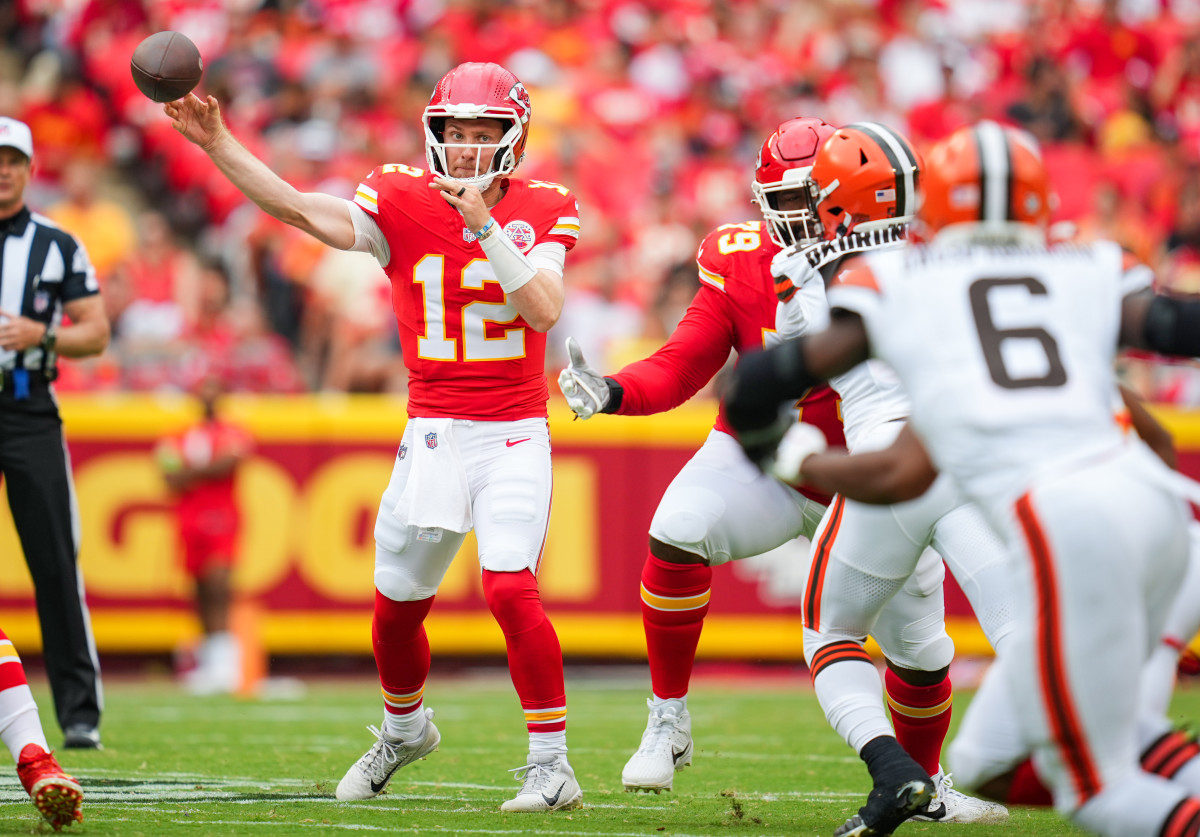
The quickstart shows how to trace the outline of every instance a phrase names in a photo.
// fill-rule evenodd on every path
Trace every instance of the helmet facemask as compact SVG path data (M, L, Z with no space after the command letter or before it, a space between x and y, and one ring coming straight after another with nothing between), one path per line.
M525 154L517 157L516 150L523 137L524 128L515 111L481 106L459 105L455 106L430 106L424 111L423 122L426 138L426 157L432 171L462 184L475 186L481 190L486 190L497 176L511 175ZM498 119L506 127L499 141L495 143L447 143L444 136L445 122L450 118L469 120L480 118ZM448 150L471 148L476 150L475 175L466 177L451 177L449 173ZM490 151L491 157L486 167L482 164Z
M752 192L754 200L762 212L769 236L774 243L784 249L795 246L806 246L822 239L823 231L816 209L814 185L809 176L811 166L785 170L782 180L766 183L752 182ZM785 210L779 208L780 200L786 194L798 194L802 199L802 207Z

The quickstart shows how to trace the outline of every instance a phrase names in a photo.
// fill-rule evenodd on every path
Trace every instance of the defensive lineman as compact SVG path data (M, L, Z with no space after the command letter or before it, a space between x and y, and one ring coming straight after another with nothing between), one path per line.
M829 293L833 314L829 330L748 359L737 372L729 401L731 421L757 457L770 454L778 400L874 355L887 360L912 398L911 424L938 467L952 476L1005 538L1019 593L1017 626L970 708L950 761L968 783L1002 794L1033 754L1032 769L1051 787L1057 809L1087 830L1110 837L1152 834L1195 835L1200 828L1200 767L1195 752L1182 747L1157 765L1138 764L1138 672L1159 632L1187 559L1187 514L1179 478L1115 422L1112 362L1117 343L1183 356L1200 355L1200 305L1147 295L1148 271L1127 268L1116 244L1046 246L1047 175L1032 139L987 121L951 135L931 152L920 216L933 236L930 245L868 256L863 265L840 273Z

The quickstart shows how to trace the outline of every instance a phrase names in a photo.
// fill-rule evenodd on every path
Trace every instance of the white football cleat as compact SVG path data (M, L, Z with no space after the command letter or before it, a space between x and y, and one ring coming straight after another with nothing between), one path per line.
M582 791L565 754L544 753L529 755L527 765L512 770L517 780L523 780L523 786L514 799L504 802L501 806L501 811L531 813L570 809L578 806L582 800Z
M336 788L336 800L345 801L370 799L380 794L398 769L436 750L440 741L440 735L432 720L434 710L424 709L426 724L421 736L410 742L395 738L370 725L367 729L378 738L376 742L347 772Z
M646 729L638 749L622 770L622 782L626 791L642 791L659 793L663 790L672 790L674 773L690 765L693 748L691 733L690 714L682 707L681 702L671 701L657 707L648 699L647 704L651 710Z
M939 817L920 815L910 817L914 821L953 823L998 824L1006 822L1009 818L1009 813L1006 807L999 803L969 796L954 789L950 773L940 772L932 777L936 788L936 797L928 808L935 811L940 802L945 804L945 813Z

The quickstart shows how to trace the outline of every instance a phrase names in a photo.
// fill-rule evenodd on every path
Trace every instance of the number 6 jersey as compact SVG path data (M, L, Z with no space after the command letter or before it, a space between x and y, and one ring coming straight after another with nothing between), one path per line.
M872 354L889 362L912 400L911 422L938 467L951 474L975 500L989 504L1010 502L1035 475L1064 466L1064 450L1074 459L1101 454L1122 444L1125 438L1112 413L1118 398L1113 368L1123 296L1150 286L1151 274L1145 267L1127 270L1117 244L1000 247L939 242L870 254L837 276L829 290L829 305L859 313L867 326Z
M389 247L387 261L379 258L390 280L404 362L409 371L408 415L498 421L547 416L548 393L544 367L545 335L530 328L508 302L483 251L459 214L429 185L434 177L423 169L394 164L378 167L358 186L354 200L376 222ZM573 248L579 233L578 204L568 189L555 183L508 179L505 194L491 210L494 221L538 267L560 271L564 251Z

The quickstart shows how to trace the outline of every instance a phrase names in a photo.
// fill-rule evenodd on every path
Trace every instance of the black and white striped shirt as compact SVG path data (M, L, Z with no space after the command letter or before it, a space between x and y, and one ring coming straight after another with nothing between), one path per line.
M0 308L57 327L63 318L63 305L73 300L97 294L100 290L95 271L80 241L47 218L24 207L16 215L0 221ZM41 348L34 347L20 352L0 349L0 370L8 371L20 366L27 369L43 371L53 378L55 354L45 357Z

